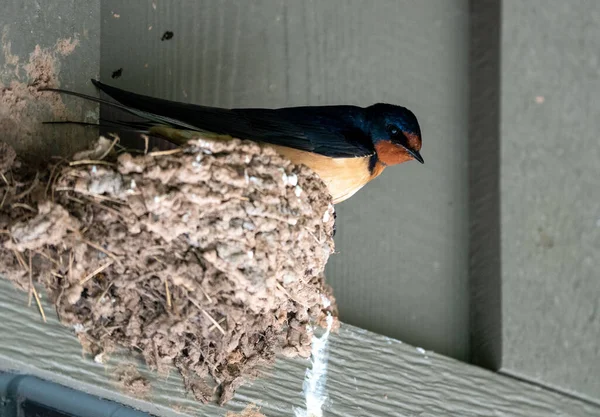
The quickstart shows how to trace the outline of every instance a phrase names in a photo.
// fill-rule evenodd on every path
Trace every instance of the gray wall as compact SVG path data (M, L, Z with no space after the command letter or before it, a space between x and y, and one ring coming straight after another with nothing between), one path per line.
M414 162L390 169L350 200L338 206L337 255L332 257L326 277L334 287L344 321L466 360L468 349L467 230L467 107L468 17L466 0L416 2L407 0L349 1L157 1L155 10L151 1L118 1L103 1L101 78L115 85L166 98L217 106L281 106L342 103L368 105L381 100L411 107L420 119L424 137L424 166ZM161 42L160 38L166 29L175 32L173 40ZM111 80L111 72L123 67L123 77Z
M503 7L501 126L501 193L502 313L503 371L600 401L600 138L600 1L580 0L567 2L542 0L529 1L505 0Z

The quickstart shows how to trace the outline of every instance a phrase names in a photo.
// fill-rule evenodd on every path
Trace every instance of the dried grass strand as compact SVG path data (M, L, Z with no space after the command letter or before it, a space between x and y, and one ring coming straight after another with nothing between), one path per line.
M9 182L5 176L4 173L0 172L0 176L6 184L9 188L10 187L10 183Z
M119 141L119 137L118 136L114 134L111 134L109 135L115 139L113 141L107 150L97 159L102 160L107 157L112 150L115 146L118 141Z
M72 282L72 274L74 257L73 252L71 249L69 252L69 260L68 271L67 273L69 282Z
M90 273L89 274L79 281L79 285L82 285L92 278L100 273L112 265L115 261L111 260L106 263L102 265Z
M85 159L87 160L83 160L73 161L69 162L69 166L90 165L101 165L112 166L116 166L116 164L115 163L99 160L93 160Z
M28 307L31 307L32 301L32 296L34 288L33 285L32 261L32 257L30 253L29 258L29 271L28 276L29 280L28 301Z
M31 185L26 190L19 194L14 197L14 199L18 201L24 198L32 192L39 183L39 171L36 171L36 174L34 179Z
M0 209L2 209L6 200L7 197L9 193L9 191L7 188L4 193L4 195L1 202L0 203Z
M171 295L168 283L168 278L165 278L164 282L166 295L167 309L170 311L172 308L172 304Z
M35 298L38 308L44 322L46 323L47 321L45 313L39 296L36 289L35 290L35 286L32 286L33 294Z
M208 302L212 304L213 302L212 298L209 295L201 286L200 288L204 296L207 298Z
M171 150L159 151L151 152L147 153L147 155L152 156L165 156L177 154L183 152L183 149L181 148L176 148Z
M215 329L217 327L213 324L209 327L209 331L211 331ZM226 318L223 318L217 322L220 324L226 321Z
M110 252L98 245L84 238L81 238L81 241L91 247L103 253L111 258L119 264L121 264L120 260L118 259L116 255Z
M203 313L212 323L224 336L226 333L225 331L219 323L204 309L195 301L191 298L187 297L189 301Z
M28 272L29 270L26 263L21 254L21 253L16 250L13 249L13 252L19 263L23 268L24 270ZM14 239L13 240L14 242Z
M40 250L36 250L35 253L43 257L56 265L60 267L61 265L61 263L53 258L42 251Z
M144 142L144 155L146 155L148 154L149 144L149 136L145 134L142 134L141 137L143 138Z
M50 189L54 184L55 176L56 171L59 166L64 162L64 158L62 158L57 164L52 167L48 181L45 191L45 196L47 196Z
M113 283L115 282L111 281L104 291L103 291L97 299L95 303L96 304L98 304L106 295L110 289L113 285Z
M25 209L34 213L38 213L36 212L38 211L29 205L24 203L13 203L11 206L11 208L21 208Z

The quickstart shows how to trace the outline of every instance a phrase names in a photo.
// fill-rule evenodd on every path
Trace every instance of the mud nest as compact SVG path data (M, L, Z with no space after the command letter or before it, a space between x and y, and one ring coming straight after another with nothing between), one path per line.
M323 269L333 249L333 207L324 183L309 168L296 166L269 149L243 141L216 142L199 139L190 142L186 147L168 151L144 153L115 152L115 141L100 138L96 149L50 166L46 172L31 172L6 145L0 143L0 273L37 300L36 282L44 286L62 323L73 328L84 348L98 359L121 346L141 355L151 368L163 372L173 365L181 372L186 386L198 400L227 402L244 381L255 376L280 353L289 356L310 356L311 324L323 325L326 314L336 315L335 302L324 280Z

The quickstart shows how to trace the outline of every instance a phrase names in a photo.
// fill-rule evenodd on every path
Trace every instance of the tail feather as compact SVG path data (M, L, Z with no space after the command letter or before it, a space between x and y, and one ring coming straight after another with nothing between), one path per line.
M169 127L196 132L209 133L220 135L232 135L254 140L261 140L256 130L260 130L260 126L252 123L240 109L234 110L173 101L139 94L108 85L92 79L93 84L102 91L122 105L144 114L147 119L149 114L153 116L150 120L159 122Z
M143 125L145 122L130 122L117 120L113 121L100 119L100 123L95 123L75 121L66 120L62 121L45 121L41 124L62 125L77 125L87 127L105 128L108 133L113 133L119 135L123 143L129 143L132 149L138 149L141 144L138 137L128 137L127 134L142 134L148 137L151 141L145 145L151 147L158 146L159 149L170 149L174 147L182 145L182 141L174 140L172 138L157 134L158 132L150 131L147 126Z
M39 91L50 91L77 97L116 108L124 111L128 113L146 120L148 126L159 125L165 125L172 127L189 130L198 131L198 128L178 120L163 116L150 112L138 109L123 104L110 101L101 98L88 95L68 90L53 88L40 88ZM92 81L97 87L99 83L92 79Z
M152 126L145 122L134 122L118 120L113 121L101 119L99 123L94 123L68 120L56 121L45 121L41 124L48 124L59 125L63 124L76 125L87 127L94 127L110 129L115 128L133 133L144 134L149 134Z
M98 123L81 122L77 121L43 121L42 124L71 124L89 127L99 127L102 126Z
M92 79L93 84L111 97L115 102L68 90L49 88L40 89L40 91L50 91L70 95L113 107L142 119L142 121L105 121L104 128L108 123L122 128L130 132L141 133L166 140L176 145L182 145L194 137L199 133L211 137L230 137L226 129L221 128L213 130L210 125L198 128L198 123L194 121L194 117L199 114L206 119L211 119L210 114L221 115L214 118L219 125L232 126L236 119L228 110L197 106L144 96L108 86ZM178 115L189 122L181 120ZM86 123L77 123L82 125Z
M66 120L46 121L42 122L42 124L74 124L83 126L106 127L113 125L121 127L138 127L141 131L141 127L147 129L152 126L145 122L138 122L119 120L111 120L99 118L99 122L87 122Z

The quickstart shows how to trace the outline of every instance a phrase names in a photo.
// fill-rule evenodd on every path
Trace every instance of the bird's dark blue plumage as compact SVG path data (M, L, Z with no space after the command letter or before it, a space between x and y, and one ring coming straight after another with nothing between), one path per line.
M138 110L166 117L186 124L178 127L192 126L199 130L228 135L276 145L285 146L334 158L370 156L375 153L374 143L372 135L372 125L383 117L397 124L400 129L420 135L420 130L416 117L408 109L388 104L378 104L365 108L347 105L337 106L310 106L273 109L259 108L245 108L227 109L190 104L155 98L130 92L92 80L95 86L123 105Z
M371 106L367 107L367 119L376 123L380 122L387 125L394 124L402 130L403 132L416 135L420 138L421 134L420 126L416 117L413 112L406 108L385 103L378 103Z

